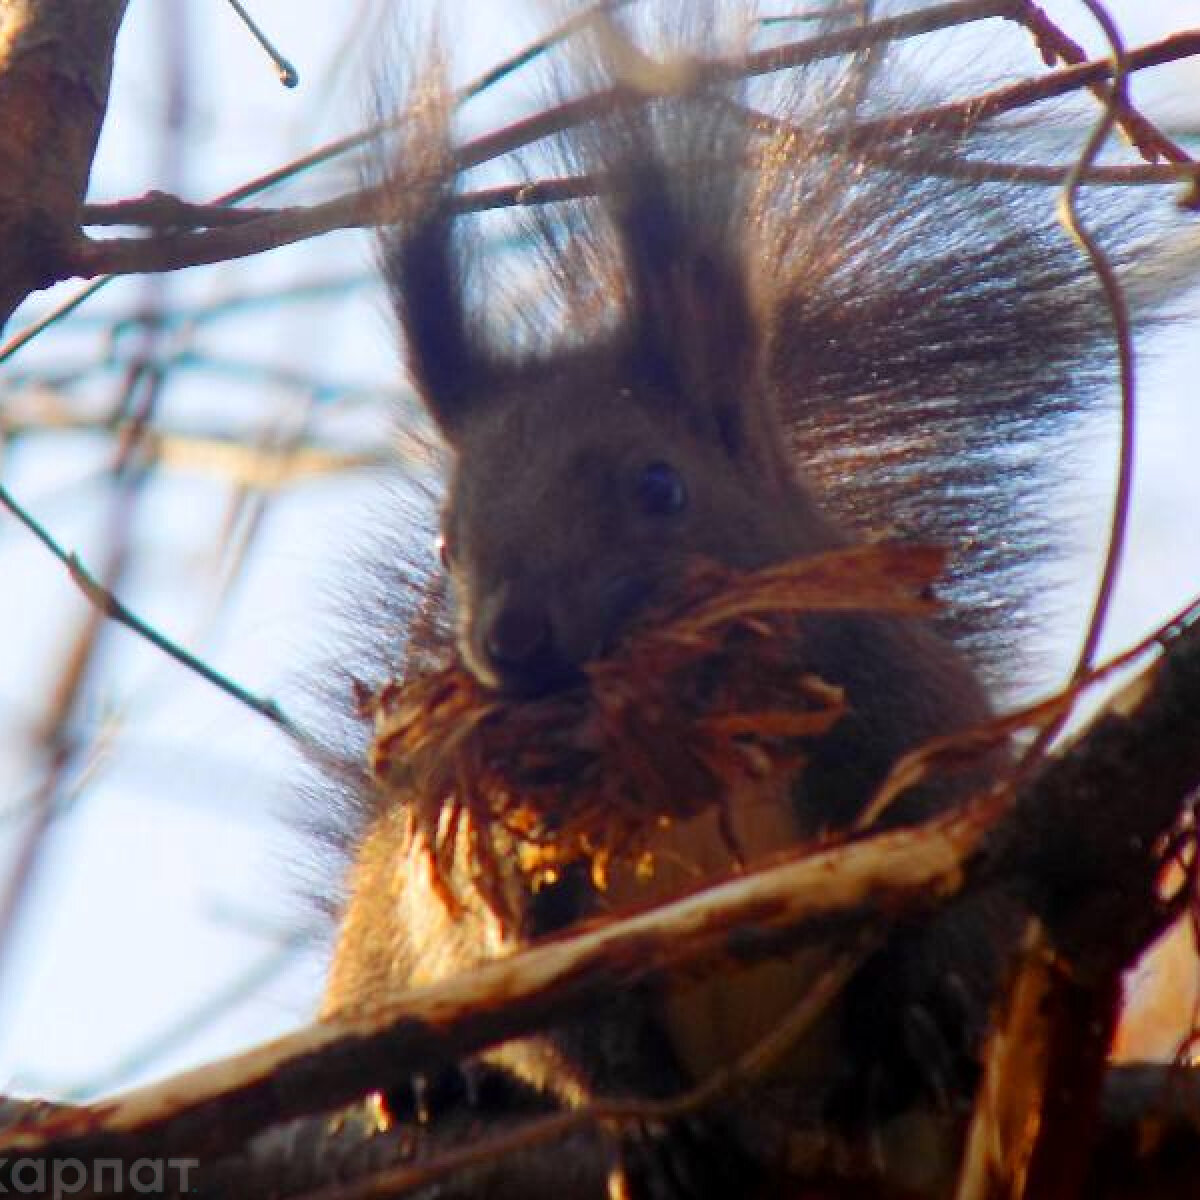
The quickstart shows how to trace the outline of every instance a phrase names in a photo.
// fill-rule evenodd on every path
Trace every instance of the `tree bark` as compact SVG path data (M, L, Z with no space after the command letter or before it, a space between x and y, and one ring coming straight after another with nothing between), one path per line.
M0 0L0 330L29 293L63 279L79 234L80 215L95 150L106 111L116 37L129 0Z

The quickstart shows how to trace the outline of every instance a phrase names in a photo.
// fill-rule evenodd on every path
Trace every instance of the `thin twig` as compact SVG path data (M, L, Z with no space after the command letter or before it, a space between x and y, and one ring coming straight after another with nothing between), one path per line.
M1103 634L1126 543L1134 465L1136 430L1136 395L1135 360L1128 307L1113 265L1077 211L1080 176L1094 163L1114 127L1119 112L1128 105L1129 60L1116 25L1099 0L1082 0L1100 25L1113 50L1114 70L1109 103L1062 190L1058 215L1090 261L1102 288L1113 322L1120 383L1120 437L1116 483L1107 553L1085 638L1071 680L1080 679L1090 670L1100 638Z
M1081 175L1093 164L1115 126L1118 112L1128 101L1129 59L1119 32L1105 8L1096 0L1082 0L1103 30L1113 52L1114 72L1108 103L1065 184L1059 202L1059 218L1089 260L1102 289L1112 320L1119 375L1120 399L1118 460L1109 533L1102 571L1080 651L1070 677L1072 685L1088 675L1108 617L1126 545L1136 446L1136 380L1130 318L1122 287L1104 251L1084 223L1077 208ZM1022 758L1022 767L1037 763L1068 722L1072 709L1068 707L1039 733Z
M252 18L240 0L227 0L228 3L269 58L275 67L281 83L288 88L294 88L299 82L299 74L293 64L282 55L267 36Z
M167 655L238 701L271 721L299 743L311 744L314 739L285 714L274 699L260 697L250 692L168 638L135 614L99 582L76 555L63 549L40 523L18 503L4 486L0 483L0 504L9 510L66 568L72 579L92 604L105 616L127 627Z
M1024 0L954 0L954 2L922 8L915 12L878 20L761 51L736 59L714 64L713 81L772 73L826 59L856 53L870 48L988 19L1003 18L1014 20L1025 7Z

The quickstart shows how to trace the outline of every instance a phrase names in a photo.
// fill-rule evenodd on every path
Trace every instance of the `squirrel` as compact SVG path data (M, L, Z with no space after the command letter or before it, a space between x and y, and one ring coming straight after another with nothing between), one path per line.
M575 687L584 664L606 654L698 555L744 571L896 534L946 546L957 556L950 613L940 621L867 612L804 616L797 635L796 666L844 690L849 712L818 744L796 786L774 804L735 814L749 862L853 824L897 758L934 737L966 730L992 715L997 661L1011 655L1021 573L1039 553L1039 444L1112 382L1110 317L1086 259L1054 221L1046 192L952 170L972 155L1020 156L1013 135L966 114L957 128L884 129L908 85L879 47L750 82L721 65L750 62L723 45L712 6L677 3L659 24L607 14L578 36L556 82L560 95L602 98L542 143L568 185L560 198L517 215L522 256L507 303L492 281L505 270L505 250L457 202L470 162L453 143L454 99L440 60L418 72L379 182L389 205L378 241L413 383L448 452L440 533L444 576L426 589L461 661L483 686L517 702ZM988 1013L1023 915L1017 897L988 893L893 934L860 967L841 1004L782 1071L834 1121L881 1123L918 1105L969 1104ZM402 798L366 789L349 894L323 1006L326 1015L369 1008L406 987L437 981L675 885L661 880L605 895L579 870L528 896L516 927L503 930L469 904L450 906L430 879ZM805 961L798 957L719 982L687 999L648 991L618 997L592 1020L496 1051L485 1066L514 1106L578 1105L595 1098L674 1096L733 1058L805 993ZM595 1194L642 1196L746 1195L765 1170L735 1110L699 1132L656 1131L651 1152L622 1141ZM667 853L694 866L689 887L737 866L711 830L687 824L665 836ZM910 822L959 799L978 777L921 788L888 811L890 823ZM515 1164L461 1195L524 1195ZM999 585L1008 606L980 599Z

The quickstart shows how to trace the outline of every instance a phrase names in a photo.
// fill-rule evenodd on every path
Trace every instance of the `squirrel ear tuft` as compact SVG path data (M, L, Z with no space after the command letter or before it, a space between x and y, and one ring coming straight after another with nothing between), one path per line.
M452 217L445 197L434 210L423 214L407 228L401 227L384 236L385 265L393 302L405 338L407 364L423 403L447 440L453 445L470 408L485 394L486 365L469 329L464 304L462 266L453 244Z
M380 223L378 246L382 269L405 342L405 358L420 397L443 434L453 444L469 407L485 393L486 358L468 321L465 303L465 263L456 228L454 186L459 167L452 140L454 97L440 52L435 44L428 63L411 89L398 121L380 113L378 123L395 126L370 182L377 191Z
M613 213L624 255L632 370L636 376L674 397L678 412L704 437L714 442L729 458L766 481L781 477L779 442L762 375L762 329L751 306L743 270L722 228L712 228L675 208L665 187L659 187L652 171L646 171L633 195L624 197Z
M631 187L613 208L624 261L629 328L635 371L682 394L694 416L712 418L708 406L727 397L730 385L740 383L757 358L757 328L751 314L740 267L723 244L723 230L707 228L678 209L655 165L643 164Z

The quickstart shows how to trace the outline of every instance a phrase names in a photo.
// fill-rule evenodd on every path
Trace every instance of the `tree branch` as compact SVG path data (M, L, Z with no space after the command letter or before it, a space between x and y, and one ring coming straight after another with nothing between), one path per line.
M77 237L80 211L107 102L116 37L128 0L8 0L0 10L0 177L0 330L27 294L65 277L64 258Z

